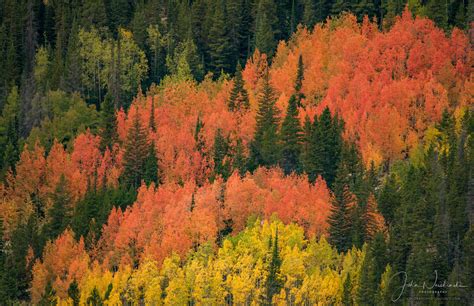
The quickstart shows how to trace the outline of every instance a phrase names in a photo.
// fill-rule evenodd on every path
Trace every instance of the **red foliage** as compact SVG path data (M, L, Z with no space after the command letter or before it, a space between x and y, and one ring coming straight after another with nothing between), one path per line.
M208 241L215 241L218 230L224 229L226 220L232 220L233 231L238 232L244 227L248 217L254 215L264 218L268 218L275 214L286 223L296 222L303 226L310 236L323 234L327 228L326 219L329 213L330 193L324 181L320 179L313 185L309 184L306 178L293 176L285 177L280 170L271 170L259 169L253 175L249 175L242 179L236 173L225 183L218 181L198 187L191 181L181 186L169 183L158 188L141 186L136 203L123 213L114 209L109 217L108 223L104 225L99 258L104 258L104 263L110 267L121 264L132 264L150 256L160 261L173 252L183 255L192 247Z
M58 297L62 299L69 297L67 292L70 284L75 280L79 283L87 271L89 263L89 258L84 247L84 243L82 239L78 242L74 240L73 234L71 230L67 230L53 242L48 242L44 250L42 260L38 259L35 263L33 269L33 278L31 292L32 301L35 305L41 297L48 282L50 282Z

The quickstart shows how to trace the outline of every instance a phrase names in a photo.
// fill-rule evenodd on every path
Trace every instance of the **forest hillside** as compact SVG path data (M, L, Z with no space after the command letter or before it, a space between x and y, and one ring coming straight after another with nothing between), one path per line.
M406 3L291 1L171 1L166 5L158 1L18 1L5 0L0 6L0 304L69 305L367 305L411 304L421 301L433 305L468 305L474 302L474 92L471 2L413 1Z

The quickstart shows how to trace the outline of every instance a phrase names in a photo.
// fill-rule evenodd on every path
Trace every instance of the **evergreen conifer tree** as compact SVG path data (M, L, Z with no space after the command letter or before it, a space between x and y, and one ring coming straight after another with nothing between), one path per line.
M437 26L441 28L446 29L448 24L448 2L445 0L429 0L426 4L426 10L427 16L435 22Z
M315 115L311 131L311 141L309 145L310 156L307 160L306 168L305 170L309 177L310 181L314 181L319 174L325 179L329 187L332 187L341 156L343 145L342 135L343 129L343 122L336 116L332 117L328 108L326 107L319 118Z
M70 218L68 208L70 207L71 203L70 204L71 199L69 193L67 189L67 181L64 175L61 175L59 182L52 197L53 201L53 205L49 212L49 221L47 227L46 239L54 239L61 234L68 224L69 216Z
M256 129L254 138L251 144L251 154L250 158L251 168L254 169L260 166L264 166L268 167L277 164L280 156L279 139L278 127L279 125L279 111L275 104L276 100L269 81L268 70L264 77L262 89L259 100L259 107L256 118Z
M209 31L209 53L211 60L211 68L215 76L220 76L221 72L230 72L234 64L232 61L232 44L230 40L229 31L227 23L227 14L225 0L220 0L215 2L211 28Z
M301 106L301 101L304 97L304 95L301 91L302 87L302 83L304 79L304 67L302 55L300 54L298 59L297 74L294 87L295 93L297 100L298 106Z
M301 145L300 141L301 135L301 129L298 116L298 112L297 99L295 95L292 95L289 101L287 112L281 127L281 160L280 164L286 174L289 174L293 172L300 172L300 167L299 160L301 149Z
M246 174L247 170L247 158L245 154L245 149L241 139L239 138L238 138L235 145L233 161L233 169L238 171L240 175L242 177Z
M40 301L39 301L38 305L43 306L53 306L57 305L56 293L52 285L51 281L49 281L46 286L43 294Z
M273 296L279 293L282 286L282 283L280 275L280 268L282 262L280 256L280 251L278 245L278 229L275 234L275 238L272 244L272 240L270 240L271 254L271 258L270 260L268 274L266 282L266 305L273 305Z
M127 186L131 186L134 188L138 188L144 178L146 161L150 151L150 147L148 143L147 132L140 122L140 116L137 110L132 121L132 125L129 129L125 145L125 152L123 157L124 171L122 175L123 183Z
M375 277L374 264L374 260L373 256L371 252L366 243L363 247L365 250L365 255L362 263L360 279L360 285L358 289L357 296L357 300L360 305L374 305L374 294L377 288L378 283L376 283Z
M214 170L215 174L222 176L225 180L230 176L231 172L231 165L230 160L228 155L229 151L229 142L228 138L224 137L220 128L218 128L215 135L214 140L213 152Z
M145 162L144 167L144 174L143 178L146 184L148 185L152 183L152 182L155 183L155 186L160 183L159 170L158 160L156 154L156 150L154 141L150 141L150 144L148 145L149 149Z
M332 202L331 213L328 219L329 229L328 228L329 240L332 245L336 247L339 252L346 251L352 246L352 226L354 214L357 204L356 199L345 182L345 178L347 174L342 171L339 171L338 176L334 185L334 197Z
M18 143L19 137L19 120L18 120L20 109L20 98L17 86L13 86L7 99L2 111L2 115L0 118L0 153L0 174L0 178L9 168L14 169L19 153Z
M343 286L343 292L342 301L343 305L353 305L352 292L351 274L349 273L348 273L344 281Z
M255 48L261 52L267 54L268 58L272 58L277 42L275 35L278 35L277 31L278 23L277 11L276 6L273 0L259 0L257 8L256 18L255 41Z
M71 283L68 289L68 295L72 301L72 305L75 306L79 306L80 300L80 293L78 284L76 280L74 279Z
M65 60L64 71L62 77L61 84L61 88L67 92L73 93L74 92L81 92L81 66L79 50L79 21L75 17L72 24L71 32L70 32Z
M152 132L156 132L155 112L155 104L153 100L152 100L151 104L150 115L149 128L150 128Z
M237 64L234 80L234 83L231 91L230 96L228 103L228 107L230 111L235 111L248 110L249 104L248 94L244 86L244 81L242 77L242 68L239 61Z
M311 151L312 145L311 146L312 138L312 125L310 119L308 115L306 115L302 130L301 144L301 148L300 163L302 171L309 173L309 170L312 163L311 155Z
M101 113L102 121L101 141L100 146L101 150L104 151L107 149L112 150L114 144L117 140L118 137L117 132L117 127L115 111L114 102L112 96L109 94L107 94L102 105Z

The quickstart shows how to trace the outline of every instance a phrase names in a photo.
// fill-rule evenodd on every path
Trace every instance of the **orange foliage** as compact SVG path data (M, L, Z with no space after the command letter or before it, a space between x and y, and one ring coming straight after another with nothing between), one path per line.
M66 178L68 191L71 197L71 207L85 195L89 184L96 184L97 188L105 184L109 186L116 186L121 172L121 159L122 153L117 146L112 153L107 150L103 155L98 149L100 138L91 134L89 131L75 138L73 150L70 154L65 151L63 146L55 141L47 156L43 147L37 143L31 151L26 145L16 167L16 175L11 177L7 186L2 186L3 200L4 204L0 208L0 215L8 217L7 232L21 220L25 220L32 211L31 206L32 200L42 204L41 209L46 213L52 204L51 198L62 176ZM16 213L12 213L10 204L16 205Z
M298 57L302 53L305 69L305 76L302 90L306 97L304 105L316 105L319 113L327 106L333 111L337 111L346 122L346 138L357 140L364 159L367 164L374 160L377 165L386 160L392 160L404 157L407 152L416 145L426 128L433 122L440 119L443 110L449 107L453 108L470 102L464 97L468 96L469 84L468 78L472 71L469 64L472 58L467 36L458 30L454 30L449 38L429 20L418 18L414 19L407 10L388 32L378 32L375 25L365 19L363 25L358 25L354 16L347 15L335 20L330 20L325 26L317 25L312 33L303 28L298 31L289 43L280 45L271 70L272 83L277 92L288 97L293 89Z
M182 186L170 183L163 185L158 188L142 186L139 190L137 201L122 214L120 210L113 210L106 225L100 242L100 258L104 259L104 264L110 267L126 264L131 265L146 258L154 258L160 262L173 252L183 255L191 248L208 241L215 241L218 230L224 229L226 220L232 220L233 231L238 232L244 228L248 217L252 215L268 218L275 214L286 223L296 222L303 226L310 236L324 234L327 226L326 219L329 213L330 193L322 179L318 179L314 185L310 184L305 177L290 176L286 178L280 170L259 169L252 175L248 175L241 180L236 172L225 184L220 180L197 187L191 180Z
M89 263L89 258L84 247L84 243L82 239L78 242L74 240L73 234L71 230L67 230L53 242L48 242L44 250L42 260L38 259L33 266L33 276L31 294L33 304L36 304L40 299L48 282L51 282L53 288L59 298L64 299L68 297L67 291L70 285L75 280L79 283L85 275L87 271Z

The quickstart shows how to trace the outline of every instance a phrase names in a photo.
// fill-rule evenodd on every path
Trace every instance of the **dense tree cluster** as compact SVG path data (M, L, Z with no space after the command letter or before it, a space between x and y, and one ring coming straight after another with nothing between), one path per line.
M411 1L400 17L404 3L286 1L87 1L20 1L18 6L7 0L0 7L0 70L0 108L0 300L10 302L93 304L149 303L180 304L388 304L400 280L391 276L403 270L417 283L443 281L473 287L473 182L472 52L467 35L462 30L470 19L470 2ZM422 296L431 301L453 297L472 302L472 293L463 286ZM406 290L401 299L416 298L419 292ZM347 10L353 11L355 15L345 13L321 23L329 15ZM434 19L415 18L410 12Z

